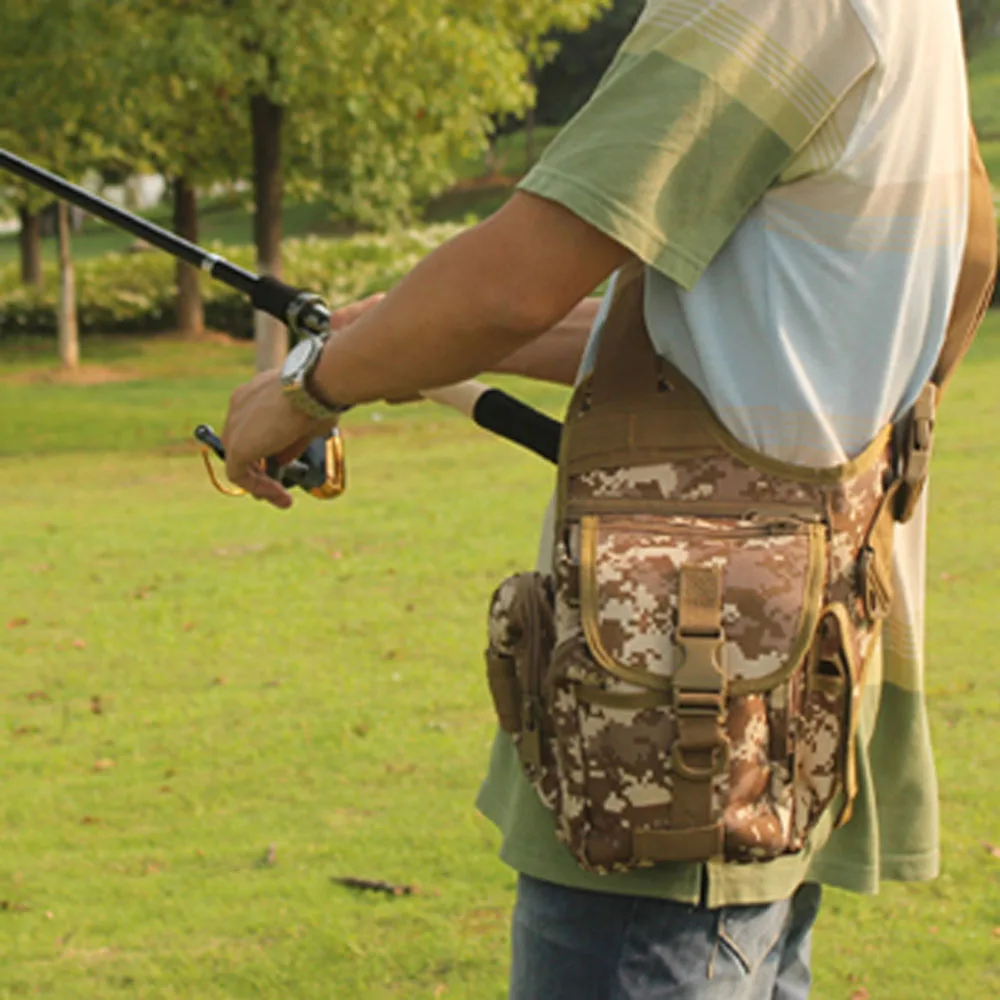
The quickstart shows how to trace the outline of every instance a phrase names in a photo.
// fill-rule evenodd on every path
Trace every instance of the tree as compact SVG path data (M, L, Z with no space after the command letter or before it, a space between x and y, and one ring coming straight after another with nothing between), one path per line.
M538 120L544 124L560 125L569 120L587 101L644 7L644 0L616 0L609 10L580 33L559 33L554 38L561 46L556 57L541 70L538 79Z
M455 160L485 147L493 114L523 113L534 96L525 76L554 50L543 38L551 29L583 26L608 0L484 0L472 6L447 0L293 0L267 4L254 0L0 0L19 9L42 36L56 23L58 42L63 78L56 82L42 66L33 95L63 134L69 122L74 127L73 159L61 159L65 172L78 168L90 126L99 119L89 165L153 163L173 178L179 226L191 218L191 192L201 178L195 172L205 164L220 165L210 146L250 150L240 174L252 176L258 271L281 276L282 203L286 189L303 198L326 198L341 217L379 225L407 215L415 201L438 192L451 181ZM285 351L285 327L261 316L257 329L258 367L279 365ZM68 108L47 93L73 90L80 77L92 99L85 109L77 92ZM218 135L231 135L227 120L244 122L248 141L218 144ZM30 148L48 148L40 135ZM164 97L163 86L180 90Z
M526 69L536 50L535 39L554 26L585 22L606 0L525 0L487 0L467 7L445 0L290 0L274 4L235 0L223 4L189 0L183 4L190 34L218 65L227 67L226 88L230 98L244 100L249 122L258 271L281 277L282 201L287 189L302 197L328 199L340 215L371 224L405 216L416 199L435 193L448 183L456 156L484 146L492 112L523 112L532 94L525 82ZM284 327L263 315L257 319L257 362L262 369L279 365L286 347Z
M246 115L242 100L230 98L226 83L229 66L219 60L214 46L206 46L201 35L203 25L186 0L141 0L128 4L117 19L109 94L103 105L103 130L112 136L123 157L122 172L127 173L141 166L164 176L169 182L174 203L173 229L190 242L199 242L198 188L241 176L246 158ZM205 330L198 269L179 261L176 266L177 322L180 333L197 338Z
M86 129L88 86L95 78L92 66L85 64L71 43L77 24L71 0L3 0L0 15L4 27L0 37L0 139L8 149L56 172L74 177L95 154L95 137ZM60 297L59 320L59 357L64 368L76 368L79 358L73 267L69 249L68 215L61 211L59 230ZM25 185L14 184L12 197L22 213L22 276L33 277L37 253L32 216L38 206L52 200Z
M502 0L497 11L500 30L511 33L519 50L525 59L525 79L534 96L537 90L536 84L539 71L557 55L560 47L559 34L570 36L585 30L596 16L604 12L614 0L599 0L595 3L576 0ZM535 142L536 102L533 98L525 115L526 157L530 164L536 159Z

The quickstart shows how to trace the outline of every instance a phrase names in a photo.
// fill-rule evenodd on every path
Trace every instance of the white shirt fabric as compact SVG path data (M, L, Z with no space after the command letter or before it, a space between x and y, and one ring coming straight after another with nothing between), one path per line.
M655 348L698 386L722 421L741 442L776 459L814 467L834 466L861 452L888 422L910 407L930 375L942 344L964 251L968 208L968 95L955 0L923 0L915 5L895 0L849 0L864 27L865 49L842 55L857 60L862 76L838 109L836 124L845 139L832 163L824 128L753 209L690 292L647 266L646 319ZM596 326L582 370L591 368L604 310Z

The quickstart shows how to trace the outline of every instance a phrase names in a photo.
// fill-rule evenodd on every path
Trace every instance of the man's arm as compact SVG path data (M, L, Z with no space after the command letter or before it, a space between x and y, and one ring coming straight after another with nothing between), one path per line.
M490 370L502 374L512 374L569 386L573 385L589 336L601 307L602 299L598 297L584 299L559 323L544 334L500 361Z
M404 398L425 389L455 383L500 365L545 333L562 324L581 301L629 258L629 251L560 205L532 195L517 193L497 214L430 254L382 300L345 328L334 332L324 350L310 387L322 398L341 404ZM308 439L327 428L295 410L282 393L277 373L264 373L234 393L224 434L229 478L255 495L285 508L292 502L286 491L259 470L260 458L291 455ZM576 330L558 350L554 345L549 360L560 381L570 381L581 353L582 318L563 328ZM543 370L526 356L524 372Z
M476 228L465 232L424 259L385 299L331 338L315 374L314 387L321 396L340 403L358 403L403 396L423 389L454 383L497 366L567 319L576 306L629 257L627 250L561 206L535 196L518 193L504 208ZM577 344L570 350L551 350L560 359L559 374L563 376ZM580 321L568 325L579 331Z

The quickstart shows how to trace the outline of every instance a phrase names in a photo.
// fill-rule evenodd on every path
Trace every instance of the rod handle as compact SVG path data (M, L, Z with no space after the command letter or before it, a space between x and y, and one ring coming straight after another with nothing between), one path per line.
M270 315L286 324L297 337L326 334L330 327L330 310L320 297L289 285L271 276L264 275L257 278L251 293L253 307Z

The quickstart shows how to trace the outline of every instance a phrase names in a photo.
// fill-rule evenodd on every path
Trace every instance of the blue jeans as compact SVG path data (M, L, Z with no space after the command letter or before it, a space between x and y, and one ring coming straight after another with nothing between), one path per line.
M806 1000L811 982L809 959L811 929L819 909L820 887L811 883L801 887L792 899L761 906L738 906L714 910L662 900L594 893L554 885L521 875L512 929L513 957L509 1000Z

